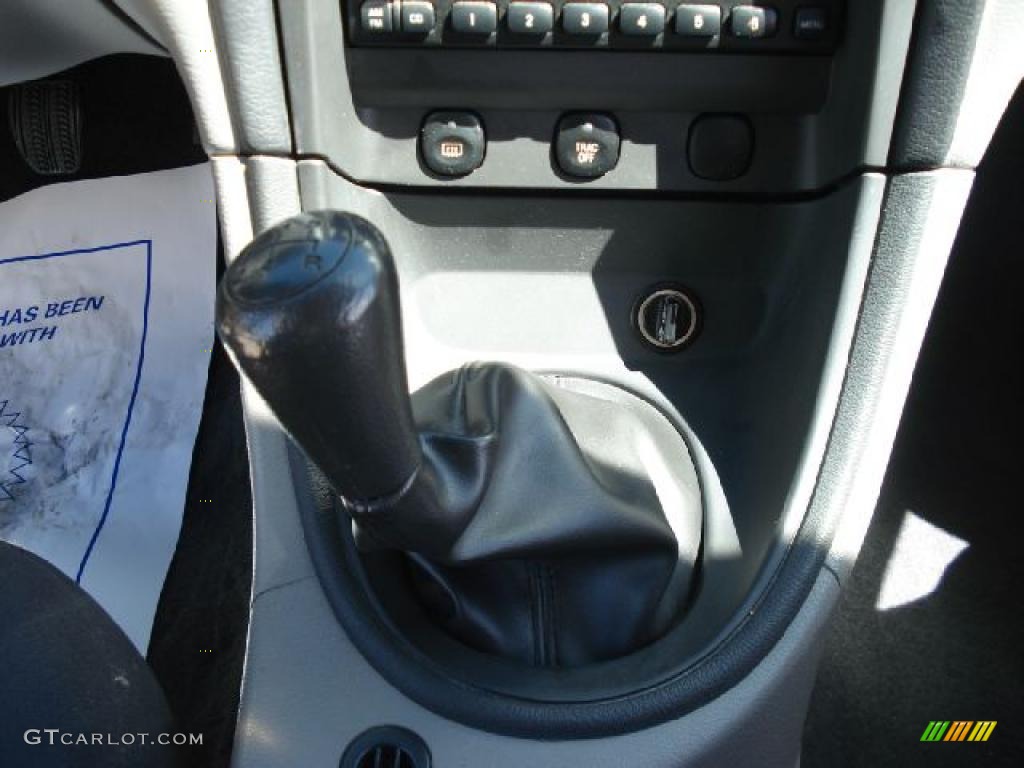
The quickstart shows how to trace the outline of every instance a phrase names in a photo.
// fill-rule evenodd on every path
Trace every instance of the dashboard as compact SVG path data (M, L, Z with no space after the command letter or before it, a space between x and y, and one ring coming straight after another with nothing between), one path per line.
M887 131L895 111L902 60L889 54L905 46L913 14L901 4L781 1L770 5L612 2L600 3L449 2L297 0L279 7L297 151L324 159L344 176L362 184L457 188L614 190L790 196L830 186L860 169L884 166ZM515 32L520 13L545 32Z

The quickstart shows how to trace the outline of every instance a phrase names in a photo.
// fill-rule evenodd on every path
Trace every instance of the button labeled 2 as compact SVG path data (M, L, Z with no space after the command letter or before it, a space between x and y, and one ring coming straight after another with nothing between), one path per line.
M553 9L551 4L542 2L511 2L508 6L506 18L509 31L515 34L540 36L551 32L553 28Z

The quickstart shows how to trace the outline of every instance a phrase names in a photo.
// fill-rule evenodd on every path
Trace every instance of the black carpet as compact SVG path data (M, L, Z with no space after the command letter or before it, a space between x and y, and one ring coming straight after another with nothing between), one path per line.
M1019 687L1024 679L1024 622L1020 590L1024 583L1024 503L1019 485L1024 422L1024 303L1019 296L1024 283L1024 96L1019 92L982 164L925 341L876 515L832 626L806 724L803 768L855 766L1024 766L1024 707ZM967 543L931 594L900 607L878 612L875 602L906 511ZM931 720L994 720L998 722L987 743L921 743L920 738ZM923 568L935 554L925 538L910 541L910 553Z
M190 749L188 768L225 768L229 765L237 713L246 642L252 566L251 498L238 377L218 343L212 358L203 415L194 451L181 533L157 609L147 658L166 694L180 731L203 734L203 745Z

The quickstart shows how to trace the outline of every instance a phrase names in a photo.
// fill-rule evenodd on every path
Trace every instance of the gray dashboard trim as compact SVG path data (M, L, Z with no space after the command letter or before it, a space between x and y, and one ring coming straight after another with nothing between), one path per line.
M1010 99L1024 77L1024 51L1020 44L1024 31L1024 18L1019 0L929 0L918 5L912 53L904 79L901 100L889 162L894 168L905 171L942 167L973 168L977 166Z
M273 0L246 0L242 2L211 0L210 7L216 35L221 44L219 52L226 77L227 92L233 114L241 118L236 120L236 130L240 151L247 154L289 154L292 149L290 120L283 79L283 71L279 50Z

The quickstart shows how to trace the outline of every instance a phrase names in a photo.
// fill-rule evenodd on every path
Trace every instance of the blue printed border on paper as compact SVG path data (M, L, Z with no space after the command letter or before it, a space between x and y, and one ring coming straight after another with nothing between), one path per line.
M146 246L146 280L139 354L126 418L122 428L109 487L102 512L80 562L75 579L76 583L80 584L87 564L108 517L116 485L123 452L139 388L145 353L145 349L148 332L148 319L151 291L152 258L153 240L146 239L125 242L85 249L79 249L0 260L0 266L6 264L101 252L144 245Z

